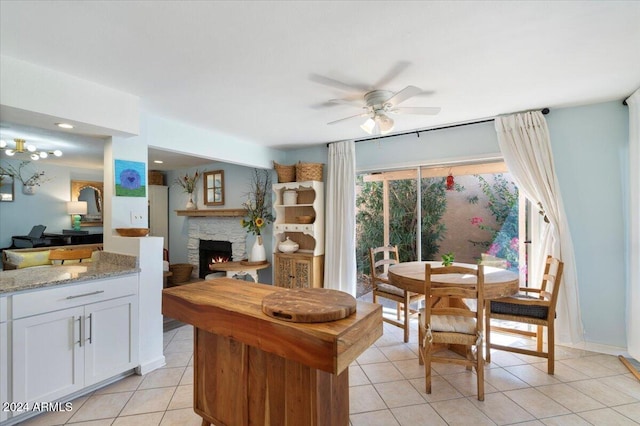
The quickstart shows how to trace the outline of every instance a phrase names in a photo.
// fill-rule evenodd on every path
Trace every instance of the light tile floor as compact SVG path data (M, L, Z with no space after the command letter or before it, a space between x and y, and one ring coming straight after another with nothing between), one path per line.
M434 374L431 395L424 392L423 368L418 364L417 321L413 319L410 343L403 343L401 329L385 323L383 336L350 366L350 420L352 426L431 425L544 425L640 425L640 384L619 361L617 357L557 346L556 374L552 376L546 375L546 360L497 351L492 352L492 363L486 366L485 401L477 401L475 374L457 366L433 363ZM132 375L73 402L73 412L44 414L22 423L29 426L76 425L162 425L199 426L202 420L193 413L192 326L185 326L164 334L166 366L143 377ZM491 338L516 345L524 345L530 342L494 333Z

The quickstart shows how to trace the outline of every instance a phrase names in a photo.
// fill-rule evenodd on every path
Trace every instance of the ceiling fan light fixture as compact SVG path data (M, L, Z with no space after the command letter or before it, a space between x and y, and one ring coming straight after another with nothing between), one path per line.
M380 113L376 115L376 121L379 127L381 135L385 135L392 131L394 127L394 120L384 114Z
M373 134L374 131L377 123L372 118L368 118L360 127L366 132L369 134Z

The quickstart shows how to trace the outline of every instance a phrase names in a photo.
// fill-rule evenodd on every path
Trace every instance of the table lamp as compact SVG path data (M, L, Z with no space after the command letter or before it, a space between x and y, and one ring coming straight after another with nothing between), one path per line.
M87 215L87 201L71 201L67 203L67 210L68 214L72 215L73 223L73 229L78 232L81 228L80 226L81 220L81 215Z

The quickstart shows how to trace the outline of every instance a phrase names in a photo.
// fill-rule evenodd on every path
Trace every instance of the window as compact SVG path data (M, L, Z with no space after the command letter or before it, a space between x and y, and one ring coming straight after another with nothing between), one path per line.
M357 206L357 255L359 276L369 274L367 251L369 247L391 244L399 246L401 261L421 260L440 260L445 253L453 253L457 262L474 263L480 261L489 265L523 271L523 284L526 271L526 258L525 250L527 209L503 162L495 163L461 165L448 167L429 167L358 175ZM420 176L420 194L416 189Z

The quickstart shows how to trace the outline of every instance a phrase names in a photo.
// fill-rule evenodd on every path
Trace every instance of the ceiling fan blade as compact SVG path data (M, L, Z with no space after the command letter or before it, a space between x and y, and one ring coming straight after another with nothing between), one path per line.
M362 97L358 95L357 99L355 96L352 100L351 97L349 97L338 99L331 99L327 101L328 103L335 104L346 105L358 107L366 108L362 101Z
M410 85L398 92L386 101L383 103L390 104L392 107L422 92L420 88Z
M342 90L352 92L366 92L369 90L369 86L365 85L355 84L350 84L346 83L327 77L316 74L310 74L309 79L317 83L333 87Z
M408 61L398 61L373 87L381 88L385 87L394 79L404 71L412 63Z
M340 122L355 118L360 117L365 117L370 115L370 113L364 113L356 115L340 119L327 123L329 125L335 124Z
M432 115L436 115L441 111L441 107L400 107L398 108L394 108L388 111L391 113L402 114L409 114Z

